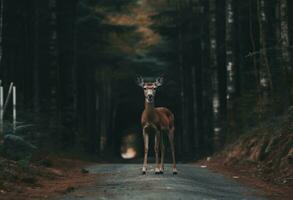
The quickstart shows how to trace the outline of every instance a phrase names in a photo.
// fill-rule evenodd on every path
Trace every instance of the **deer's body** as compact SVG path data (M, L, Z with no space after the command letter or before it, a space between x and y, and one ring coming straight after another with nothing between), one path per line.
M174 116L172 112L168 109L164 107L155 107L152 105L148 105L148 103L145 103L145 109L142 114L141 122L143 127L149 123L150 123L157 127L158 130L162 130L167 129L171 130L174 129Z
M173 161L173 174L177 174L176 163L175 159L174 136L174 129L175 131L174 122L174 116L172 112L168 109L164 107L154 107L154 103L155 91L157 87L161 86L163 80L157 80L153 83L145 83L141 77L138 81L140 86L144 88L145 98L145 108L142 114L141 121L142 126L143 130L144 146L144 162L143 166L142 171L145 175L147 168L147 161L149 145L149 135L155 134L155 143L156 165L155 174L163 173L164 167L164 160L165 146L164 141L161 137L165 134L169 135L168 136L171 148ZM161 160L159 163L159 151L161 148Z

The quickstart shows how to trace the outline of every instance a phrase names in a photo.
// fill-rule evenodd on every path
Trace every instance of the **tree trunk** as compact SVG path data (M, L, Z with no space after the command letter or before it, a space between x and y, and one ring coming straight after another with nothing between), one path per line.
M50 67L49 71L50 75L50 110L51 114L50 125L53 131L54 129L54 137L58 138L60 135L59 131L61 118L60 113L60 100L59 95L60 89L59 91L60 77L60 73L58 57L58 41L57 20L57 7L56 0L49 0L50 18L50 36L49 40L50 40L49 44L50 64L49 68Z
M206 21L203 22L202 39L202 93L203 117L203 130L202 135L203 133L204 147L204 153L210 155L213 151L213 125L209 124L213 122L213 93L212 78L211 76L212 72L210 67L206 67L211 64L210 61L210 42L209 37L210 33L209 26L206 26L206 24L209 24L210 14L209 10L210 4L209 6L209 1L205 1L203 2L204 8L204 17Z
M198 117L198 102L197 100L198 96L197 83L196 72L196 68L200 66L195 66L193 67L192 68L192 85L193 103L192 107L193 109L193 150L196 152L200 151L199 150L199 134Z
M228 102L232 100L230 99L233 99L235 91L235 70L234 59L233 44L234 40L233 35L234 13L232 7L232 0L226 0L226 54L227 62L226 68L227 74L227 96Z
M287 0L280 0L278 5L279 9L280 19L280 40L279 38L281 50L282 64L284 80L284 96L283 98L284 108L288 107L289 105L293 103L293 87L292 82L293 84L292 78L293 74L292 73L292 68L290 64L290 60L289 47L290 43L289 40L288 19L288 4Z
M209 19L209 39L210 45L209 43L210 49L209 47L210 53L210 64L211 80L212 92L211 96L212 96L213 118L213 122L210 122L210 126L212 127L213 137L213 142L215 150L219 149L220 145L220 138L221 136L219 135L220 131L219 116L219 107L220 103L219 96L219 84L218 73L217 52L217 40L216 36L217 32L216 27L217 22L216 13L216 0L209 0L209 14L210 12Z
M269 99L269 93L273 86L272 87L272 82L270 68L267 55L267 16L265 6L265 1L263 0L257 0L258 18L259 27L260 49L259 73L259 82L261 94L261 100L259 103L261 113L263 114L268 111Z
M184 85L185 85L184 67L183 48L183 32L181 24L177 25L178 32L178 36L177 34L178 40L178 56L180 79L180 89L181 109L181 130L182 134L181 134L179 146L180 152L184 153L183 154L187 153L188 149L188 142L187 123L186 114L187 116L186 109L185 89ZM178 2L176 3L177 9L177 14L178 12L177 20L178 20L180 24L182 19L181 12L181 4L182 3Z
M97 87L95 93L96 106L94 107L96 108L95 119L96 119L95 124L95 131L97 134L97 142L96 140L97 146L97 153L100 154L100 150L101 150L100 146L101 142L101 117L102 119L101 113L102 115L101 110L102 109L101 106L101 101L100 92Z
M77 120L78 110L77 106L78 100L78 89L77 84L78 86L77 71L77 50L78 52L77 31L78 27L77 22L77 10L78 0L75 5L74 16L75 17L73 23L73 43L72 62L71 72L72 82L72 87L73 95L72 93L73 100L72 98L73 104L73 108L74 112L73 121L75 121ZM78 127L73 127L76 128Z
M227 83L226 76L227 78L226 67L226 44L225 40L226 34L226 12L225 14L226 6L226 0L217 0L216 3L217 3L216 7L217 11L216 16L217 20L216 24L217 34L217 62L218 66L219 88L219 113L220 133L219 131L220 137L220 146L223 146L226 140L226 127L227 121L226 123L227 107L227 86L226 88Z
M35 116L38 117L36 114L39 113L40 109L40 103L39 105L40 100L39 96L40 94L39 87L40 83L39 76L39 4L39 0L36 0L34 1L35 5L35 13L34 20L35 18L34 27L34 34L35 32L34 39L34 73L33 71L34 75L34 108Z
M101 122L100 141L100 153L105 153L107 149L106 149L108 141L108 135L111 134L110 123L112 115L111 112L111 101L112 91L111 82L109 79L110 74L109 70L105 69L102 69L102 102Z
M236 71L235 66L235 62L234 41L235 41L234 36L234 20L233 1L231 0L226 0L226 40L225 38L226 44L226 68L227 86L226 84L227 90L227 120L229 124L227 128L228 128L227 131L229 135L230 140L231 139L235 138L234 132L236 127L235 114L235 77Z
M0 72L2 72L2 65L3 49L3 24L4 8L4 0L0 0L0 7L1 5L0 12L1 12L0 15Z

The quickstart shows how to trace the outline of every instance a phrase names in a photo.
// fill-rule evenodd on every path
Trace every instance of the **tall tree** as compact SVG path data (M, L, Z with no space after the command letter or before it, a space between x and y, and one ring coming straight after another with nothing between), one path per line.
M262 97L259 103L260 108L262 113L268 109L269 99L269 93L273 88L271 76L271 72L268 59L267 46L267 20L266 5L264 0L257 0L258 17L259 29L259 34L260 50L259 55L260 53L259 68L259 84L261 91L261 97Z
M209 1L202 1L202 4L204 9L204 13L203 13L205 21L203 22L202 33L201 31L202 43L202 65L201 63L202 69L202 91L201 95L203 106L203 111L202 115L204 115L202 123L203 123L203 130L202 135L203 133L204 147L204 151L207 155L213 151L213 131L214 127L209 124L213 121L213 105L212 80L211 74L212 74L211 68L206 67L210 65L210 42L209 38L210 32L209 26L205 26L205 24L209 24L210 14L210 6Z
M50 127L54 130L54 135L53 137L57 139L60 135L60 124L61 120L60 111L60 72L59 59L58 40L59 34L58 36L58 32L57 5L57 1L55 0L49 0L50 26L49 25L50 29L49 28L50 33L49 38L49 56L50 60L49 67L49 76L50 94L49 99L50 97L50 104L49 102L51 115L50 118Z
M225 0L217 0L216 3L216 25L217 33L216 31L217 49L217 57L218 71L218 75L219 99L219 122L220 126L219 135L220 143L221 147L223 145L225 141L226 123L227 101L227 83L226 76L227 78L226 67L226 13L226 5Z
M293 72L292 67L290 64L290 58L289 49L290 43L289 39L288 18L288 4L287 0L279 0L281 1L276 1L278 2L277 9L279 9L279 13L280 31L280 39L277 41L280 41L281 53L282 62L281 62L283 70L284 82L284 84L285 88L289 88L284 90L284 102L287 106L292 103L292 85L292 70Z
M1 0L0 3L0 13L1 11L0 16L0 71L2 67L2 63L3 49L3 24L4 8L4 0Z
M210 0L209 3L209 31L210 35L209 36L210 61L211 75L212 94L213 116L213 136L214 146L217 150L220 146L220 138L221 136L219 135L220 131L219 114L220 103L219 86L219 80L218 75L219 75L217 55L217 46L218 46L216 33L217 35L217 20L221 20L216 18L216 14L217 8L216 0Z
M186 94L185 89L185 85L186 81L185 72L186 68L184 60L184 41L183 22L184 18L183 14L184 10L184 2L182 1L176 1L176 8L178 16L177 15L177 19L178 25L177 23L178 36L177 34L178 40L177 38L178 44L178 59L180 78L180 86L181 90L180 94L181 98L181 116L182 124L181 122L182 128L182 140L183 144L181 144L183 152L187 154L189 147L188 126L188 112Z
M34 6L35 10L34 17L34 66L33 70L34 76L34 112L36 113L36 117L38 112L39 114L40 109L40 89L39 84L40 86L39 71L39 2L38 0L34 0Z
M227 75L226 76L227 80L226 84L227 92L227 119L229 123L230 130L229 131L230 137L233 132L234 132L235 124L235 74L236 76L235 61L234 42L235 42L234 35L235 37L234 30L234 25L235 21L234 18L233 1L231 0L226 0L226 39L225 37L226 45L226 71Z

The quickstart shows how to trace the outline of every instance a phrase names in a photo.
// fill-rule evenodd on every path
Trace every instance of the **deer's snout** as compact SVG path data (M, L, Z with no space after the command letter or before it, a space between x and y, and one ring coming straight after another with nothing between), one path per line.
M150 89L149 89L145 91L145 97L148 103L149 102L153 102L154 98L154 91Z
M152 100L153 96L154 95L150 94L146 96L148 97L147 98L150 100Z
M153 94L147 94L146 97L147 102L153 102Z

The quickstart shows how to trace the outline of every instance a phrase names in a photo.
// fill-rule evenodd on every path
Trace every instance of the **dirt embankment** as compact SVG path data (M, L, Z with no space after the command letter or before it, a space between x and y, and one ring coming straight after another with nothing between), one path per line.
M22 200L26 199L30 200L43 199L57 195L64 194L72 191L81 186L87 185L92 183L96 180L95 175L88 174L88 173L84 168L92 163L72 159L68 159L52 157L48 157L32 164L12 161L0 157L0 200Z
M199 163L202 167L206 167L224 174L239 181L260 189L264 191L264 195L271 199L282 200L293 199L293 120L289 117L285 117L279 122L273 122L262 127L254 130L249 133L242 136L236 142L229 146L219 153Z

